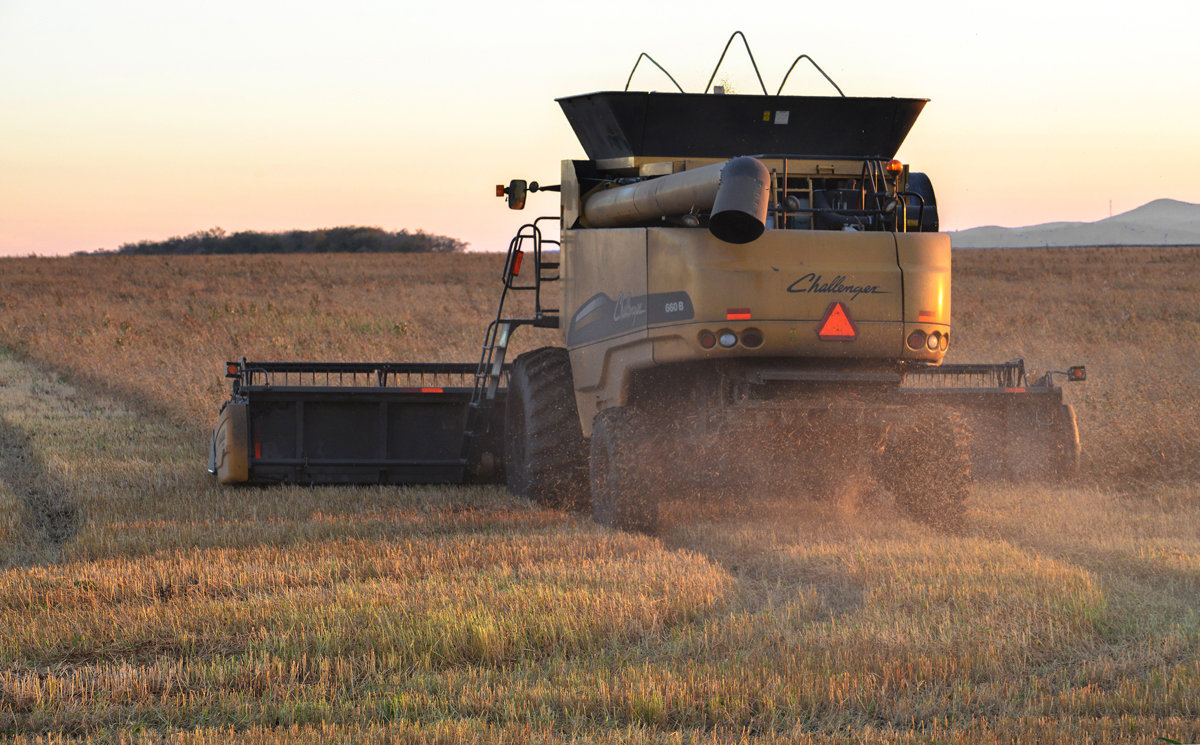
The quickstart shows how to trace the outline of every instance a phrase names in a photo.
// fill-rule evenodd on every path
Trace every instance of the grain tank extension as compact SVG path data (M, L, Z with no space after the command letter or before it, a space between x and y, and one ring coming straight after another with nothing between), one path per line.
M514 492L542 503L590 509L596 521L619 528L654 531L661 508L749 484L825 498L850 481L866 480L892 493L900 510L927 522L953 522L960 515L970 477L1066 477L1078 466L1079 441L1073 412L1051 373L1030 377L1020 360L997 364L942 364L952 346L949 237L940 232L931 179L893 158L927 101L922 99L624 92L587 93L558 100L588 158L562 161L560 184L549 187L517 180L498 190L515 209L545 190L560 192L560 213L525 224L510 244L497 310L476 363L322 363L234 361L226 365L234 388L214 431L210 468L223 483L450 483L503 480ZM558 329L561 343L506 360L509 338L523 324ZM510 292L533 293L533 316L508 317L504 302ZM542 289L549 282L561 283L560 308L544 307ZM544 225L560 227L560 241L543 238ZM1060 373L1066 380L1083 380L1082 367Z

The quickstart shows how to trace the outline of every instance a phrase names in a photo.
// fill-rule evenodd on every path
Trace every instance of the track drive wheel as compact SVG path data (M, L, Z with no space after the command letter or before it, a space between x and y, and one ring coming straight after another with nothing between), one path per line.
M914 414L912 420L889 427L878 464L878 478L894 495L897 507L912 518L942 528L957 528L961 524L971 479L967 430L957 412L946 411L936 414Z
M586 507L587 491L587 468L586 453L577 411L568 352L565 348L545 347L520 355L514 362L510 376L505 417L506 434L505 467L508 488L515 494L548 506Z
M647 426L645 417L636 409L629 407L613 407L602 411L597 415L593 427L589 462L593 519L599 524L622 530L652 534L658 530L658 504L651 481L644 476L645 469L639 447L646 442Z

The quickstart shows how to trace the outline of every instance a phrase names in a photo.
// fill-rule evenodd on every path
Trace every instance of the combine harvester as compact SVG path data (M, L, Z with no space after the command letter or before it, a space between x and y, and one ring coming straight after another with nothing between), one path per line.
M504 481L513 492L544 504L589 507L598 523L649 532L657 527L660 501L698 493L703 487L758 482L822 495L846 479L871 473L908 515L932 523L952 523L960 514L971 474L1012 479L1069 475L1078 467L1079 443L1075 417L1052 376L1084 380L1083 367L1031 377L1020 360L998 364L941 364L950 344L950 237L940 233L931 179L893 158L927 101L921 99L742 95L625 92L573 95L558 101L589 158L563 161L559 186L515 181L496 191L518 210L531 192L560 191L561 213L525 224L509 245L496 320L487 327L478 363L229 362L232 397L223 407L213 436L210 469L222 483L448 483ZM561 343L505 360L512 333L523 325L560 329ZM522 318L504 314L510 291L531 293L533 314ZM544 306L542 289L548 282L561 282L561 310ZM543 238L543 225L560 222L561 242Z

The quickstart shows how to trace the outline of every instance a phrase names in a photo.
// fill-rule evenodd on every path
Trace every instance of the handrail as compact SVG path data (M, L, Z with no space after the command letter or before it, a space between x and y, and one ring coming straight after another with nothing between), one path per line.
M777 91L776 96L780 95L788 78L796 65L803 59L807 59L820 74L837 90L841 97L845 97L844 92L820 66L807 54L802 54L795 59L785 75Z
M664 68L647 53L642 52L639 56L629 75L625 86L624 91L628 92L633 76L642 58L646 58L665 74L677 88L682 93L686 92L684 90L668 71Z
M742 32L738 30L731 35L711 76L702 93L708 93L711 88L711 85L730 46L735 37L741 36L745 47L761 87L764 95L769 95L758 69L757 65L746 38Z

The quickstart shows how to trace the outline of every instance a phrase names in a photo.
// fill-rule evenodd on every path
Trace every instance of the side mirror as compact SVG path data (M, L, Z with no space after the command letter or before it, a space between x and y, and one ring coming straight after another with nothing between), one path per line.
M507 203L509 208L515 210L520 210L524 208L528 189L527 181L519 179L513 179L507 188L502 185L497 185L496 190L498 197L507 196Z

